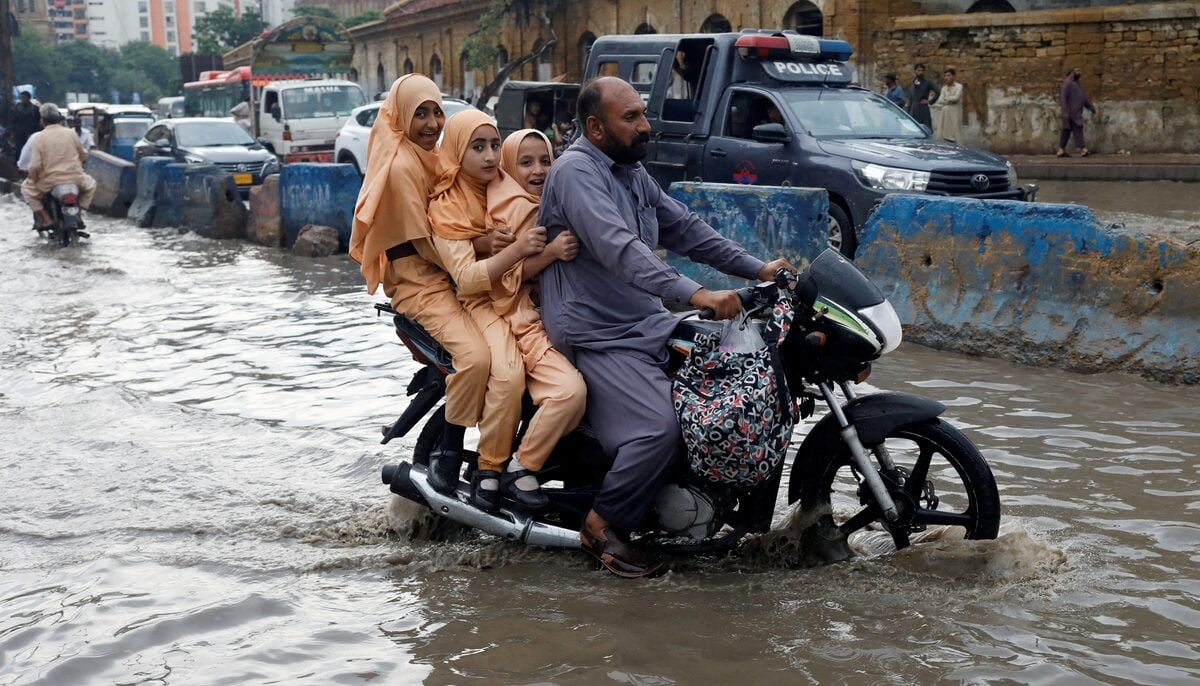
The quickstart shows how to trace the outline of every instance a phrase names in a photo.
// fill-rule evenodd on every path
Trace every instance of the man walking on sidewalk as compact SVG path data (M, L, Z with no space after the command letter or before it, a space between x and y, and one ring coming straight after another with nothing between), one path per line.
M1063 81L1060 90L1060 111L1062 124L1056 156L1061 157L1067 156L1066 149L1069 137L1073 136L1081 156L1087 156L1089 151L1085 144L1083 129L1083 109L1088 109L1095 115L1098 111L1079 83L1082 73L1078 67L1072 67Z

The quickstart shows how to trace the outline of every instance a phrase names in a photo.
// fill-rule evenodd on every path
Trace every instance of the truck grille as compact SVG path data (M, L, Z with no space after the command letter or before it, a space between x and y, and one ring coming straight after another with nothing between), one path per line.
M991 170L983 172L932 172L926 191L930 193L938 194L971 196L976 195L989 195L1009 191L1009 183L1007 174L1005 170ZM986 186L982 183L982 179L976 179L977 176L987 178Z

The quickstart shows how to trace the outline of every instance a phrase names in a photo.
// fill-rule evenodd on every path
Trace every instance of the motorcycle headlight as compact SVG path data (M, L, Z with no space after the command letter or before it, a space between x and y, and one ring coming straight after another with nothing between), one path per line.
M883 190L916 191L920 192L925 190L930 180L930 173L921 171L890 167L869 163L854 161L852 165L860 179L864 184L872 188Z
M870 326L879 336L881 340L881 346L880 355L886 354L896 349L902 341L902 329L901 324L895 311L888 301L884 301L876 305L858 310L859 317Z
M1012 163L1006 161L1006 170L1010 190L1018 187L1018 175Z

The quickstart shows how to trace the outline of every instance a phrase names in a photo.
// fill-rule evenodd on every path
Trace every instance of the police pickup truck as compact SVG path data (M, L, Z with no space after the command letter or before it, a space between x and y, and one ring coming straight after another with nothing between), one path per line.
M613 75L625 80L641 93L653 132L644 165L663 186L682 180L824 188L830 193L829 243L851 257L857 244L855 230L888 192L914 192L982 198L1032 200L1037 186L1019 187L1013 166L997 155L933 138L931 132L885 98L853 84L853 68L847 63L853 49L846 41L822 39L788 32L745 29L738 34L620 35L600 37L590 49L584 78Z

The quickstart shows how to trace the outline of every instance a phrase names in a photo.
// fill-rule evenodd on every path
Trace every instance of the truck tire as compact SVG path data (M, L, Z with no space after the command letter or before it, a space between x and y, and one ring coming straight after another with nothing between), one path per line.
M857 240L855 228L847 212L838 204L831 200L829 206L829 218L828 241L829 247L837 250L845 257L852 260L857 246Z

